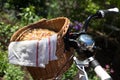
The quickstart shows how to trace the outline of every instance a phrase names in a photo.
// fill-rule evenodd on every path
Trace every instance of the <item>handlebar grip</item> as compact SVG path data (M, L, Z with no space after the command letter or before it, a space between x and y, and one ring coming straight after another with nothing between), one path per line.
M94 70L99 77L102 79L100 80L112 80L111 76L101 67L97 60L93 59L95 60L93 60L90 62L91 66L95 69Z
M100 66L96 66L94 69L94 70L96 73L101 79L102 80L112 80L112 79L106 71L99 65Z
M104 10L100 10L97 12L100 16L101 17L105 17L105 14L110 13L118 13L119 11L119 9L117 8L112 8L110 9Z

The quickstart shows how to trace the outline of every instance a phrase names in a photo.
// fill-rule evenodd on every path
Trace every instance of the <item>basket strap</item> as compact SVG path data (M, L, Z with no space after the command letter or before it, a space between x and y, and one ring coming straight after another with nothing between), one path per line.
M36 67L38 67L38 51L39 47L37 46L39 46L39 42L37 40L37 44L36 53Z

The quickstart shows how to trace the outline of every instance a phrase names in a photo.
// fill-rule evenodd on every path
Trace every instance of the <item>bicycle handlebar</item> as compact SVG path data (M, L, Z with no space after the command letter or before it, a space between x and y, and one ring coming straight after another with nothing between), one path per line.
M98 10L95 14L91 15L87 18L83 27L82 32L86 32L90 21L92 18L104 18L106 14L113 13L119 13L119 9L117 8L110 8L112 9L102 10Z
M98 17L103 17L101 18L106 17L104 16L108 13L118 13L119 11L119 9L117 8L112 8L110 9L104 10L100 10L96 13L100 16Z

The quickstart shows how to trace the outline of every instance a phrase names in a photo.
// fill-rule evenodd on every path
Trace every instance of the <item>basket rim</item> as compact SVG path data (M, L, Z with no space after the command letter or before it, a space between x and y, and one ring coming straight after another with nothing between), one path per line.
M28 25L23 27L19 29L14 33L13 34L11 37L10 42L16 41L20 39L17 39L25 33L23 32L25 32L30 29L31 29L32 26L36 24L42 24L40 25L45 24L48 22L56 20L64 20L64 24L63 25L57 34L58 39L59 38L62 38L66 33L69 27L70 21L67 17L56 17L58 18L46 19L47 18L40 19L40 20L33 23L29 24ZM46 27L46 29L47 29L47 28Z

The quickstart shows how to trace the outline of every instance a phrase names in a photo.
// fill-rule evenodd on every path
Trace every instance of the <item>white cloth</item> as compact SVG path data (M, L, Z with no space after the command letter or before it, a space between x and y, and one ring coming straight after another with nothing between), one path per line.
M17 64L23 66L28 66L41 67L45 68L45 65L49 63L49 61L56 60L57 60L56 51L57 36L55 33L55 35L48 37L50 38L45 38L41 40L37 41L39 40L24 41L15 42L11 42L8 48L8 52L9 54L8 53L9 62L13 64Z

